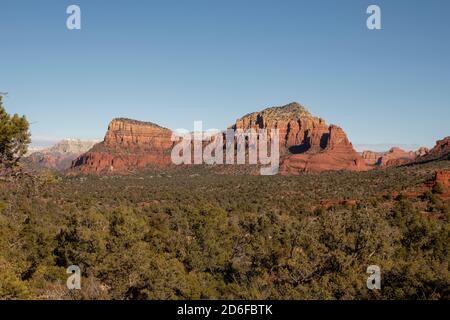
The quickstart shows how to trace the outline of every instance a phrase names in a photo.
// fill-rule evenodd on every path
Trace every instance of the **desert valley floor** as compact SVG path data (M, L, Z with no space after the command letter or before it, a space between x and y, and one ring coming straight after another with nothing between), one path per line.
M449 245L449 185L435 183L436 172L450 168L450 161L445 160L365 172L341 172L294 176L257 176L227 172L227 167L192 167L125 176L65 176L43 170L38 177L0 182L0 298L75 299L214 299L218 298L267 299L367 299L376 298L397 299L450 298ZM83 290L69 291L66 287L66 267L73 264L81 266ZM368 265L378 265L381 269L383 290L368 290L366 286Z

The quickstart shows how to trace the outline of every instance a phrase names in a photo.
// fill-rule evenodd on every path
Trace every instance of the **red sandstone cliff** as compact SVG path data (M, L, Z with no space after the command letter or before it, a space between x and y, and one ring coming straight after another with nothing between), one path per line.
M434 160L446 158L446 159L450 159L450 136L440 140L438 140L435 145L429 152L418 157L416 161L419 162Z
M273 107L265 109L260 112L255 112L247 115L237 120L235 124L232 128L245 130L252 129L269 129L276 128L279 130L280 144L280 152L284 153L289 152L319 151L325 147L326 136L328 133L328 126L322 119L312 116L304 107L297 103L291 103L281 107Z
M436 172L435 180L435 184L440 184L445 187L450 187L450 170L441 170Z
M255 112L238 119L233 127L235 129L270 129L275 128L279 129L281 161L280 174L299 174L303 172L316 172L343 170L362 171L369 169L360 155L354 150L352 145L348 140L346 135L342 129L334 125L328 126L323 119L311 115L304 107L295 102L281 107L274 107L268 108L260 112Z
M415 151L405 151L399 148L393 148L387 152L381 155L375 164L377 166L383 168L399 166L407 164L411 164L443 159L450 159L450 136L437 141L435 146L430 151L428 148L422 147ZM362 155L367 164L373 165L373 160L372 156L374 153L370 151L364 151Z
M170 130L149 122L143 122L121 118L111 120L103 142L96 145L90 150L73 161L71 171L94 174L101 174L126 173L131 172L148 167L165 167L171 164L170 154L173 144Z
M415 151L405 151L397 147L395 147L384 153L378 153L371 151L366 151L362 152L362 156L366 164L382 168L393 167L402 165L414 162L421 157L428 155L429 151L427 148L422 147Z

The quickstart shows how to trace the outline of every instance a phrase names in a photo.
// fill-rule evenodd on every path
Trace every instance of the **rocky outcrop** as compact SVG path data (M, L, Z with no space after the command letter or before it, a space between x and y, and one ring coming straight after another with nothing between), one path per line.
M370 169L363 159L354 149L352 145L349 141L344 131L339 126L331 125L322 139L321 150L311 149L303 153L288 155L283 161L281 167L281 174L319 173L326 171L338 171L342 170L351 171L365 171Z
M405 151L397 147L393 147L395 148L392 148L379 159L378 164L379 166L384 167L390 167L402 165L410 162L416 159L416 155L415 152L410 151L410 152Z
M407 152L399 148L393 148L388 151L381 156L376 164L378 166L382 168L393 167L408 164L420 163L429 161L450 159L450 136L443 139L438 141L437 141L435 146L430 150L428 148L422 147L415 151L411 151ZM367 154L371 151L366 151L362 154L367 153Z
M80 154L85 152L94 146L99 141L91 140L69 139L64 139L59 142L50 148L48 150L49 153L72 154Z
M428 154L429 154L430 150L429 149L425 147L422 147L420 148L414 152L416 157L416 158L424 156Z
M432 186L431 184L432 192L434 193L440 198L445 201L450 201L450 170L446 169L448 170L442 169L444 170L440 170L436 171L435 177Z
M376 165L379 163L379 160L382 155L382 154L372 151L363 151L361 155L367 165L375 166Z
M422 147L415 151L405 151L397 147L395 147L384 153L378 153L371 151L366 151L362 152L362 156L366 164L382 168L393 167L402 165L414 162L420 157L427 155L429 152L428 148Z
M25 161L32 164L34 166L54 169L62 171L68 169L71 165L72 161L95 145L96 141L87 141L76 139L64 139L48 149L42 149L32 153L26 157Z
M429 161L433 160L448 159L450 160L450 136L438 141L437 141L435 146L427 153L417 158L416 161L419 162Z
M144 122L122 118L111 120L103 142L96 145L90 150L73 161L71 168L72 173L79 172L93 174L122 174L132 172L141 169L152 167L160 168L169 166L171 163L170 154L173 144L171 140L171 131L167 129L150 122Z
M439 170L441 171L437 171L435 177L435 183L436 185L439 184L445 187L449 188L450 186L450 170Z

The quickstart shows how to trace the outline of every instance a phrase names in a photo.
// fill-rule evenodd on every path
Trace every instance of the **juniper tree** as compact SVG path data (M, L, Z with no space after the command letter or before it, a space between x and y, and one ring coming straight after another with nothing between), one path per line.
M10 116L3 107L3 96L0 94L0 168L11 168L16 166L21 157L27 152L28 145L31 142L29 130L29 124L25 116L20 116L16 114Z

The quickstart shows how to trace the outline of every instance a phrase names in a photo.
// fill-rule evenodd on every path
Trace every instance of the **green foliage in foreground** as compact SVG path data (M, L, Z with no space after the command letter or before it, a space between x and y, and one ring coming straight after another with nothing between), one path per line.
M422 184L431 178L436 167L450 167L448 162L364 173L341 173L295 177L227 176L204 170L126 177L94 178L57 178L38 186L26 182L0 183L0 298L9 299L269 299L450 299L449 249L450 237L448 201L442 200L437 192L429 192L418 198L391 197L392 191L402 192ZM82 290L74 292L66 289L66 268L72 264L80 265L82 273ZM380 265L382 274L382 290L370 291L366 287L368 265ZM320 201L328 199L358 199L358 205L320 206Z
M27 151L28 145L30 142L29 124L25 117L26 116L20 116L16 114L10 116L3 107L3 96L0 94L0 170L8 169L16 165L20 159Z

